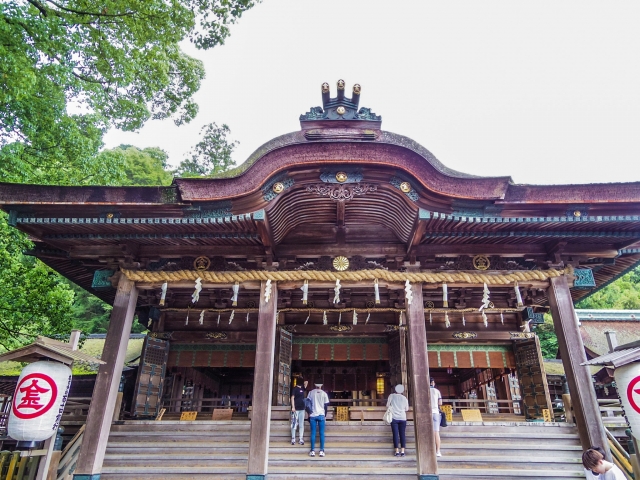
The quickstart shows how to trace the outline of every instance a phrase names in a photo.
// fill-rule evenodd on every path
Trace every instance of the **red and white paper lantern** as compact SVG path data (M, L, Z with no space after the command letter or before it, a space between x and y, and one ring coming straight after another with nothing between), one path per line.
M640 363L632 363L615 369L614 376L616 383L619 396L627 419L631 428L633 436L640 440Z
M72 373L70 368L62 363L41 361L30 364L23 369L19 378L12 402L8 425L8 435L15 440L24 441L40 441L48 439L57 432L67 399L72 378Z

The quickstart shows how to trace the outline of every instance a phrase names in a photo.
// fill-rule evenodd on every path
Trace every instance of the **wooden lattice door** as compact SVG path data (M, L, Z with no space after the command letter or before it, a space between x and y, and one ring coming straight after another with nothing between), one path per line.
M543 409L548 409L553 412L550 399L549 391L538 338L537 336L531 339L514 341L514 346L516 361L516 367L519 379L522 402L523 413L527 419L539 419L543 418Z
M275 391L275 405L280 406L289 406L291 393L290 385L291 377L292 349L292 333L280 327L279 332L279 343L277 351L278 355L276 359L277 365Z
M145 339L142 350L132 405L132 416L156 416L161 406L161 401L168 357L170 345L168 341L158 339L147 336Z

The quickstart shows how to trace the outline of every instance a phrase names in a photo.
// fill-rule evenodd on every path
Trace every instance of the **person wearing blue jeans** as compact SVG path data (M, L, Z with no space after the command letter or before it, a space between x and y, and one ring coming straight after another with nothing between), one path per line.
M311 434L310 439L310 445L311 449L308 456L315 457L315 447L316 431L319 430L320 440L320 447L319 456L324 458L325 454L324 450L325 436L326 415L329 402L328 396L321 388L323 384L315 384L316 388L309 393L307 398L311 399L312 407L309 417Z
M387 408L391 408L392 414L392 420L391 425L395 451L394 456L405 457L406 439L405 433L406 431L406 413L409 409L408 400L403 394L404 390L404 386L400 384L395 387L395 393L390 395L387 402Z
M292 416L295 416L295 420L292 418L291 439L291 445L295 445L295 440L296 427L299 431L299 441L300 445L304 445L304 438L305 403L304 396L308 381L304 381L302 385L298 385L293 388L291 399Z

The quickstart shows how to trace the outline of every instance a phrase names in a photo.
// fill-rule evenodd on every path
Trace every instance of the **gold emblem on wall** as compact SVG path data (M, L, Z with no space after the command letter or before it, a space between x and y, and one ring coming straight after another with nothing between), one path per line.
M199 256L194 260L193 265L194 269L197 270L208 270L211 264L211 262L209 258L205 256Z
M340 115L345 115L343 114L347 111L346 110L343 106L339 106L336 110L336 112Z
M210 332L205 335L206 339L207 338L215 340L223 340L227 338L227 334L224 332Z
M490 266L490 261L488 257L484 255L477 255L473 257L473 265L476 270L487 270Z
M335 177L338 182L343 183L347 181L348 177L347 173L345 172L338 172Z
M344 271L348 269L349 267L349 259L344 256L339 256L333 259L333 266L335 270L340 271Z
M281 182L277 182L273 185L272 189L274 193L278 194L282 192L285 188L283 183Z
M412 188L409 182L402 182L400 185L400 190L405 193L409 193L412 189Z
M458 339L473 339L477 338L477 334L474 332L456 332L452 334L452 337Z
M336 332L347 332L352 330L354 328L350 325L333 325L329 327L329 330Z

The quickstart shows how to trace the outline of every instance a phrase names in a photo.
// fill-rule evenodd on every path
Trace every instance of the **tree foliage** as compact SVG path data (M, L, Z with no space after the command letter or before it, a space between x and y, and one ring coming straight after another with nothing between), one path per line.
M26 256L22 252L33 247L25 235L8 226L5 213L0 212L0 293L0 347L8 350L33 341L37 335L51 335L70 330L72 322L71 308L74 296L73 292L60 276L41 262L32 257Z
M120 185L136 185L145 186L170 185L172 181L173 176L167 165L168 155L164 150L156 147L151 147L142 149L129 145L121 145L117 148L101 151L97 158L97 162L106 161L103 159L115 158L118 163L122 165L122 172Z
M111 126L125 130L137 130L149 119L171 118L178 124L190 121L199 110L193 98L205 73L201 62L184 54L178 44L187 38L199 48L207 49L223 43L229 32L229 26L254 4L254 0L80 0L6 0L0 3L0 163L0 178L5 181L40 183L74 184L77 180L103 178L105 183L118 184L118 163L93 163L102 145L102 134Z
M640 309L640 267L638 267L591 295L577 304L575 308L588 309Z
M178 175L186 177L213 176L228 170L234 165L231 155L239 142L235 141L229 141L226 136L231 133L229 127L224 123L220 128L215 122L204 126L201 130L202 139L190 151L187 158L181 162L177 170Z
M551 315L547 313L544 316L544 324L537 325L535 331L539 339L542 356L546 359L554 359L557 357L558 347L558 341L555 333L553 321Z

